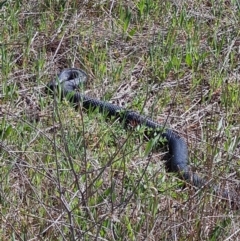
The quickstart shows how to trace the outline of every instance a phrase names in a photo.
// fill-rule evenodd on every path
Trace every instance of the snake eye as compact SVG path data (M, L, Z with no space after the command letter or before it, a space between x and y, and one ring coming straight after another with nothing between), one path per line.
M70 70L68 80L72 80L73 79L78 78L79 74L76 70Z

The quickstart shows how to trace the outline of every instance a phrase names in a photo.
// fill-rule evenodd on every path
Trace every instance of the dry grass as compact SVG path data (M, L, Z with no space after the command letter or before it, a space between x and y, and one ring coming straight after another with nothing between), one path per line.
M89 81L85 93L137 111L149 116L160 123L165 123L186 139L189 147L190 163L193 169L211 182L233 190L238 194L240 155L240 118L239 27L239 3L235 1L156 1L152 0L116 1L70 1L4 1L0 4L1 28L0 43L1 84L0 105L1 164L0 175L0 240L240 240L240 222L239 211L232 208L228 202L212 194L210 190L196 190L189 186L182 188L181 181L174 174L166 172L162 161L165 151L160 149L148 152L150 142L144 140L140 130L125 130L121 124L114 120L107 120L98 112L75 111L67 101L55 101L43 91L47 83L61 70L68 67L83 68L89 75Z

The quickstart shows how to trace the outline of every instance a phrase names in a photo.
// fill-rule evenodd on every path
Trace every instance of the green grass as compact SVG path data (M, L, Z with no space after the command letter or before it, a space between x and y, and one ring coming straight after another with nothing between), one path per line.
M188 185L184 188L183 182L174 174L166 172L164 162L165 148L152 149L153 140L146 140L141 129L125 129L123 125L114 119L109 120L97 111L75 110L67 100L54 99L45 93L45 87L63 68L74 67L83 69L89 74L89 80L83 91L88 95L109 101L147 115L177 131L188 143L190 164L201 176L232 190L236 190L240 180L239 115L240 106L239 43L239 1L156 1L152 0L114 1L66 1L9 1L0 1L0 80L0 149L0 240L237 240L239 236L240 211L232 209L228 203L213 195L210 190L197 191Z

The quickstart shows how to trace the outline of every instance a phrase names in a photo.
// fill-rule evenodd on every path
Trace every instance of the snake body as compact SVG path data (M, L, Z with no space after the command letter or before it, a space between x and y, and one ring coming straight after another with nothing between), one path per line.
M98 108L100 112L103 112L107 114L107 116L112 116L126 123L134 123L134 125L140 125L146 127L147 131L146 132L150 138L157 134L161 137L165 139L168 146L168 150L170 155L168 162L168 167L169 171L178 173L180 177L192 185L196 187L200 187L205 186L207 182L201 178L195 173L191 172L188 163L188 150L187 145L183 138L178 135L177 133L170 129L164 128L166 127L155 122L151 119L133 111L127 110L115 105L108 102L92 98L78 92L77 89L79 86L87 81L87 74L83 71L79 69L71 68L70 69L66 69L61 72L56 79L52 81L48 84L48 88L52 90L56 89L56 87L60 87L63 96L70 96L72 102L77 103L81 102L83 107L87 109L91 108L92 109Z

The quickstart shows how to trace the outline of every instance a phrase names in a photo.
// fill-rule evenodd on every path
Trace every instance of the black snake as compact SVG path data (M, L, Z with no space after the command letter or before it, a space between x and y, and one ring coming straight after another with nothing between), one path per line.
M187 145L183 138L178 135L177 133L170 129L164 128L166 127L155 122L149 118L132 111L124 109L118 106L105 101L98 100L84 95L77 91L78 87L83 83L87 81L87 74L83 71L79 69L71 68L70 69L66 69L61 72L56 79L48 83L48 89L52 90L52 91L56 89L56 87L60 87L63 96L69 95L72 102L77 103L81 102L83 107L87 109L92 108L98 108L100 112L104 112L109 116L113 116L121 121L124 121L124 123L134 123L134 125L138 125L145 126L147 130L146 133L151 138L156 133L166 140L170 157L168 161L168 167L170 171L178 173L180 177L192 185L196 187L200 188L204 186L210 186L207 181L201 178L195 173L191 171L188 165L188 150ZM229 199L230 194L226 191L221 191L216 187L214 185L213 189L215 193L219 194L223 197Z

